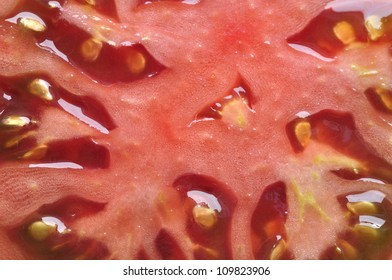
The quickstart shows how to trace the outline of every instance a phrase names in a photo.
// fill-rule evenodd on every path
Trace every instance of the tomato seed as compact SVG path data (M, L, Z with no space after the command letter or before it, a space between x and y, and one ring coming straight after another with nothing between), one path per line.
M22 19L21 17L18 23L23 27L23 28L37 32L44 32L46 29L47 28L44 22L40 19L30 18L26 17L22 17Z
M27 229L30 236L36 241L42 241L46 239L57 230L55 225L48 224L41 220L40 221L36 221L30 224Z
M356 41L356 37L354 28L349 22L345 21L341 21L337 23L336 23L334 27L333 26L333 31L336 37L345 45L349 45L354 42Z
M1 124L6 127L23 127L29 125L31 122L30 118L22 116L13 115L5 117L1 120Z
M34 95L35 95L47 101L51 101L53 100L53 96L50 90L51 86L48 82L42 79L35 79L31 81L28 86L28 91Z
M192 211L195 222L201 227L207 229L214 227L217 222L217 214L215 209L212 209L207 206L206 206L198 204L193 207L193 211Z
M91 62L96 61L101 52L103 45L101 41L95 38L89 38L82 43L81 48L81 52L83 57L86 61Z
M359 216L360 215L372 215L379 214L379 207L375 203L367 201L360 201L356 202L347 202L346 206L347 208L351 213Z

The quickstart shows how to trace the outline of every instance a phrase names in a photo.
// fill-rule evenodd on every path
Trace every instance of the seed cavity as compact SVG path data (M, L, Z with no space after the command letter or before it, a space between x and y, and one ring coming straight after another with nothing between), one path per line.
M358 249L347 241L343 239L341 239L337 241L336 250L337 255L342 259L350 260L354 260L359 258L359 253Z
M42 205L41 207L29 215L23 224L14 228L7 230L11 240L24 251L28 259L59 260L67 260L88 259L93 260L106 259L110 256L108 248L104 244L97 240L91 238L74 229L75 224L80 218L90 216L96 214L104 209L105 204L92 201L76 196L69 196L52 203Z
M288 209L286 193L286 186L283 182L279 181L267 186L266 186L252 215L251 222L251 237L253 248L253 252L254 258L259 260L276 259L292 259L293 255L287 245L287 237L285 225L288 213Z
M341 21L337 23L336 23L334 27L333 26L333 31L335 35L343 44L348 45L356 41L356 37L354 28L349 22L345 21Z
M347 215L348 229L341 231L338 235L336 246L328 249L321 255L321 259L383 259L389 256L392 250L391 224L392 203L386 199L386 195L379 191L372 190L360 193L352 193L340 196L337 199L343 209L347 211Z
M101 52L103 45L103 43L99 40L96 38L89 38L82 43L81 48L81 52L83 57L86 61L91 62L96 61Z
M241 130L246 128L248 126L250 114L255 112L252 107L254 102L254 98L252 93L247 85L241 77L239 77L236 82L234 87L228 92L226 96L216 101L212 104L203 109L196 115L195 119L189 126L199 122L204 121L221 120L231 128L237 128Z
M303 147L296 134L296 126L298 122L307 121L311 124L311 140L328 146L345 156L356 161L356 165L352 170L352 175L349 168L331 171L337 175L337 176L356 179L368 178L382 182L388 183L392 182L392 164L388 162L382 157L377 154L372 146L364 140L360 132L357 130L353 116L349 113L340 111L328 110L323 110L319 112L308 116L304 118L297 118L289 122L286 126L286 132L294 152L298 153L303 152L306 147Z
M111 42L104 39L105 34L100 35L101 31L105 32L111 28L103 23L97 30L86 30L68 21L63 16L63 6L66 1L43 1L21 0L12 12L7 16L6 21L16 25L17 24L34 31L29 33L29 38L35 41L37 47L52 54L86 74L95 82L107 85L119 83L127 83L142 79L146 79L157 75L166 68L153 57L141 43L125 41L116 43ZM118 17L115 0L73 0L89 10L94 10L118 22ZM96 15L93 19L100 19ZM45 19L44 23L41 19Z
M173 184L173 188L178 191L183 206L183 210L187 218L186 223L186 231L193 247L193 257L196 259L232 259L231 242L231 219L237 200L231 190L224 184L208 176L189 173L191 174L185 174L176 179Z
M30 137L34 134L33 131L30 131L23 134L12 137L8 139L3 143L3 147L6 149L7 149L20 145L20 142Z
M296 50L306 54L328 62L332 61L343 51L351 49L358 46L359 47L363 46L368 43L368 33L364 23L364 17L362 11L353 9L353 10L338 11L330 7L327 7L319 14L311 20L305 28L287 39L288 44ZM332 1L331 6L338 1Z
M370 104L377 110L385 113L392 114L392 90L384 86L380 86L378 87L374 87L368 88L365 92L365 94Z
M175 237L174 237L170 234L168 230L164 229L161 229L155 239L155 246L157 250L160 254L163 260L182 260L186 259L186 256L182 250ZM179 238L184 238L182 237L176 237Z
M50 90L51 89L51 85L46 81L42 79L37 78L32 81L31 82L28 86L28 89L30 93L42 99L47 101L51 101L53 100L53 96Z

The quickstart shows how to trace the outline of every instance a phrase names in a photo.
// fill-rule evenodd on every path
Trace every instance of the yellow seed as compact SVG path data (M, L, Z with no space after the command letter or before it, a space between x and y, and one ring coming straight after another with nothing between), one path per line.
M146 64L146 59L144 55L138 51L134 50L136 51L133 52L129 55L128 56L126 60L129 70L134 74L139 74L145 70Z
M96 38L89 38L82 43L81 48L81 52L84 59L89 62L94 62L99 56L101 52L103 45L102 41L101 41Z
M225 104L219 113L222 117L222 121L224 122L231 127L241 129L245 129L248 125L249 114L250 112L249 108L244 99L240 98L234 98Z
M368 32L370 39L374 41L378 39L384 35L385 31L383 27L382 21L380 17L376 15L372 15L368 17L367 16L365 23L366 28Z
M38 79L38 78L30 82L29 86L28 84L28 89L30 93L35 95L47 101L51 101L53 100L53 96L50 91L50 89L51 85L46 81L42 79Z
M392 111L392 93L391 91L387 89L382 87L379 87L375 89L375 92L379 97L381 101L385 108L391 111Z
M31 122L31 120L27 117L15 115L10 115L12 116L8 116L2 119L1 124L8 127L23 127L29 125Z
M359 255L359 253L358 249L344 239L341 239L337 241L336 252L338 255L344 259L355 260L353 259L358 259Z
M379 209L376 204L366 201L361 201L359 202L348 202L346 205L347 209L352 213L356 215L373 215L379 213Z
M380 230L376 228L374 228L370 226L358 224L356 224L353 229L356 234L363 240L367 242L372 242L376 241L380 239Z
M56 231L56 226L54 225L49 225L45 223L42 221L36 221L29 225L28 230L29 235L35 240L38 241L43 241Z
M302 147L306 147L309 143L311 139L312 134L311 129L311 124L307 121L306 120L298 122L295 126L294 131L297 138Z
M44 22L36 19L24 17L19 20L19 24L23 27L30 30L37 32L44 32L46 29L47 28Z
M96 1L94 0L85 0L86 3L92 6L95 6L96 5Z
M209 229L216 225L218 219L217 214L215 210L205 206L201 205L197 204L199 205L194 206L192 213L195 221L201 228Z
M338 22L333 28L333 31L335 35L343 44L348 45L356 41L356 36L354 28L351 24L346 21L340 21L342 22Z
M42 159L46 154L47 150L47 145L40 145L27 152L22 156L23 159L36 160Z
M280 239L273 249L272 250L270 256L270 260L277 260L281 259L287 249L287 244L284 239Z

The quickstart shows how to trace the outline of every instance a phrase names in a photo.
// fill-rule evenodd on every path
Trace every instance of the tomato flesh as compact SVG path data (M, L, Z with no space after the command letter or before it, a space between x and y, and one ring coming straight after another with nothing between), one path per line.
M0 119L0 169L3 187L0 191L0 257L6 259L329 259L370 259L391 258L390 190L392 153L390 147L391 105L390 50L392 5L385 1L261 1L146 1L127 3L123 1L35 1L2 2L0 30L0 87L2 91Z

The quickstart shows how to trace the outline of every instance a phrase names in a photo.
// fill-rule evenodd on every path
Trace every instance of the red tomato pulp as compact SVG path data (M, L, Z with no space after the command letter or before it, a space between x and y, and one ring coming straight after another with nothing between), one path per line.
M391 69L392 5L387 1L256 1L252 0L230 1L75 1L23 1L2 1L0 8L0 76L1 100L0 169L2 186L0 190L0 257L4 259L308 259L379 259L391 257L391 139L392 108Z

